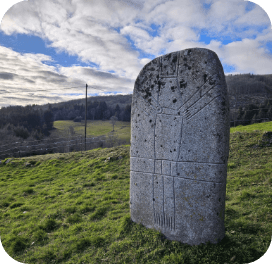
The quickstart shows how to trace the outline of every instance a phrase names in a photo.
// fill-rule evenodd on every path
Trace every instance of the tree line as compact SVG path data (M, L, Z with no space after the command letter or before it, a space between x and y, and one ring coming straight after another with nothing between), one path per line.
M74 120L75 122L79 122L85 119L85 105L82 103L78 103L72 104L68 102L64 104L55 106L50 104L48 104L46 108L35 105L21 106L14 106L4 107L0 109L0 133L1 141L4 142L15 140L19 138L24 139L39 140L50 135L50 132L53 128L53 122L59 120ZM94 101L88 102L87 113L87 120L109 120L113 115L120 121L130 121L131 110L131 106L129 103L124 107L120 107L118 103L113 107L108 106L105 101Z
M125 121L130 122L131 109L131 105L129 104L122 108L117 104L113 107L108 106L105 101L92 101L87 103L87 120L109 120L113 116L117 117L119 121ZM55 120L74 120L75 122L79 122L85 118L85 106L82 102L81 104L77 103L72 105L66 104L62 107L51 107L49 108L53 115Z
M12 141L20 139L25 140L40 139L50 135L50 132L53 128L53 122L57 120L73 120L77 122L85 119L85 99L78 99L65 102L43 105L14 106L4 107L0 109L0 133L1 141ZM238 75L230 75L226 76L226 80L228 89L231 113L231 126L244 125L264 121L272 121L271 114L271 104L272 94L272 75L236 74ZM102 96L88 97L87 120L109 120L114 116L120 121L130 122L132 94L126 95ZM239 107L238 112L236 109Z
M236 117L231 123L231 126L246 125L257 123L265 122L268 121L272 121L272 100L267 99L264 103L259 105L251 104L248 105L244 107L239 107Z

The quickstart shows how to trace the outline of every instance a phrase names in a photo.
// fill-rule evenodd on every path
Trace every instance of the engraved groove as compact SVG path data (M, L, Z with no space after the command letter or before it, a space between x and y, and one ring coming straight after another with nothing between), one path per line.
M173 221L173 217L163 213L164 214L162 214L155 212L154 213L154 224L160 226L162 228L168 228L170 230L174 230Z
M188 101L189 102L192 98L194 96L198 93L199 93L199 91L207 84L208 80L199 88L199 90L198 90L194 93L193 93L189 99L185 102L184 103L178 110L180 110L183 106L184 108L185 103L186 105ZM214 75L211 76L213 77L217 75L218 74L214 74ZM218 85L214 85L211 89L215 86L216 86Z
M214 100L218 97L222 96L220 95L217 96L212 99L212 100L199 110L190 117L187 117L187 120L189 120L193 117L199 112L207 106Z

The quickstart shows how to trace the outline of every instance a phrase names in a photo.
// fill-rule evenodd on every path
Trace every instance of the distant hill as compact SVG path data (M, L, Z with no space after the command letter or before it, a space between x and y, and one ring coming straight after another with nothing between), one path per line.
M3 140L12 140L16 137L21 137L24 139L31 137L35 139L39 139L50 134L54 121L61 120L72 120L79 122L85 119L85 99L77 99L64 102L42 105L16 106L4 107L0 109L0 135ZM244 125L268 121L272 121L272 74L266 75L240 74L235 75L227 75L226 79L229 96L230 106L230 110L231 126ZM132 93L125 95L113 95L88 97L87 120L109 120L112 116L116 116L119 121L129 122L131 114Z
M264 104L265 100L269 98L272 99L272 74L266 75L241 74L240 74L236 75L227 75L226 80L228 89L230 104L231 109L235 108L244 107L250 104L256 104L254 105Z
M244 107L250 104L257 104L264 103L265 99L272 98L272 74L266 75L242 74L235 75L226 75L226 81L228 89L230 104L230 108L239 108L240 106ZM105 101L108 107L113 108L119 103L120 108L124 108L127 104L131 104L132 100L132 94L128 94L126 95L116 95L102 96L88 97L88 103L97 101L98 102ZM85 99L78 99L65 102L51 104L52 107L56 107L61 108L67 104L71 105L76 104L81 104L85 105ZM48 105L39 106L43 108L48 108Z

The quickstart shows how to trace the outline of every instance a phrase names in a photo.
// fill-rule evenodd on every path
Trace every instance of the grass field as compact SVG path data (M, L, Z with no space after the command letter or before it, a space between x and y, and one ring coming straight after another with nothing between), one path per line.
M159 232L146 228L131 221L129 211L129 146L122 146L113 148L61 154L52 154L15 159L5 165L0 164L0 229L2 244L10 256L19 261L26 263L133 263L182 263L186 264L195 263L219 264L230 263L250 263L261 257L266 251L271 241L272 229L272 147L262 144L264 137L261 128L257 126L258 132L239 132L231 133L228 170L225 223L226 229L226 236L221 242L215 245L211 244L204 244L197 246L191 246L167 240Z
M55 121L53 125L55 129L51 131L52 135L62 137L66 137L69 132L69 127L72 126L76 134L84 136L85 134L85 121L79 122L75 122L68 120L65 121ZM87 137L93 137L111 134L113 129L112 125L109 120L105 121L97 120L87 120L87 129L86 131ZM127 122L117 121L114 127L114 130L117 137L121 139L125 139L129 144L130 136L130 122Z

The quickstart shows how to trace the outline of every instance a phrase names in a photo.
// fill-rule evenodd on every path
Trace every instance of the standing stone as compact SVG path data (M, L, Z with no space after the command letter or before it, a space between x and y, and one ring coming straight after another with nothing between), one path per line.
M229 106L225 78L222 66L216 54L208 49L194 48L171 53L155 59L144 67L137 78L133 94L131 124L130 197L130 207L132 220L149 228L154 228L162 232L168 239L175 240L192 245L209 242L216 243L223 239L225 233L224 222L227 164L229 149Z

